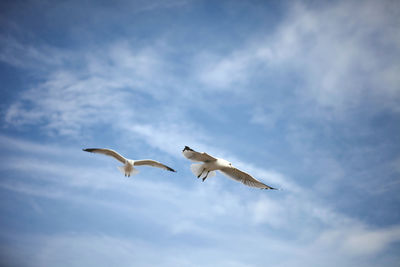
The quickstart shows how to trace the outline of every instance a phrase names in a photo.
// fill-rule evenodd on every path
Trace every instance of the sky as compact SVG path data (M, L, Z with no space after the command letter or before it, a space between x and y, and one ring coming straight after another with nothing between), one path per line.
M0 2L0 262L2 266L225 266L234 267L257 266L400 266L400 18L400 1L311 1L207 1L203 0L95 1L6 0ZM282 190L263 190L247 187L220 174L203 182L190 172L190 162L180 153L185 145L224 159L268 185ZM89 147L111 148L132 159L155 159L175 169L176 173L142 166L138 175L126 179L117 169L120 163L111 158L81 151Z

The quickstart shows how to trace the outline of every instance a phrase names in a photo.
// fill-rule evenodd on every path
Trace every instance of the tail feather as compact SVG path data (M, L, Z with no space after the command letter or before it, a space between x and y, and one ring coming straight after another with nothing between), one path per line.
M118 166L117 168L119 169L121 173L125 175L125 171L124 166Z
M202 165L204 164L191 164L191 167L190 165L192 173L196 176L198 176L202 173L203 169Z
M129 175L131 176L135 175L139 173L139 172L140 171L135 168L131 168L133 169L129 172L125 172L125 166L118 166L117 168L119 169L121 173L125 175Z

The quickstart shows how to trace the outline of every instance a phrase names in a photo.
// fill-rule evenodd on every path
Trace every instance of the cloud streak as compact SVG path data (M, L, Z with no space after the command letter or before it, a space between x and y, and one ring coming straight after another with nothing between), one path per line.
M370 257L381 254L392 244L400 241L399 226L383 228L373 228L359 221L335 212L331 208L319 204L316 195L301 188L288 194L283 191L279 195L265 194L265 191L243 191L237 195L236 189L226 190L225 183L216 177L207 183L191 186L175 184L173 180L162 181L149 177L144 171L137 179L126 181L118 176L118 171L108 172L108 167L87 167L83 169L75 168L76 162L58 162L62 159L53 158L53 153L57 148L28 143L28 147L34 150L29 152L34 155L36 148L41 156L48 155L46 168L35 168L36 162L26 168L20 168L16 165L7 164L12 173L20 173L24 178L17 182L4 178L0 185L2 189L37 198L47 198L64 201L68 205L80 205L81 209L112 211L135 224L162 227L164 233L160 233L162 242L170 242L171 249L163 250L160 260L164 260L168 266L173 266L177 261L169 262L169 255L186 242L195 242L190 244L187 253L178 254L178 262L202 262L199 256L189 252L192 248L207 258L205 265L215 262L231 265L251 265L262 266L264 261L260 259L248 260L253 253L261 255L266 251L278 253L269 259L278 265L288 263L293 257L286 259L285 253L297 255L299 262L306 264L310 262L300 255L307 255L316 249L321 252L319 258L311 261L315 264L321 263L335 251L334 255L344 260L363 255ZM82 250L82 259L102 265L106 262L117 261L121 252L132 250L137 251L138 242L144 242L143 252L127 258L127 262L143 263L150 260L152 254L161 248L139 238L127 239L119 237L118 233L108 236L91 233L28 237L31 242L39 242L34 246L25 250L32 257L30 266L40 266L43 261L52 262L64 257L73 263L76 258L75 248L93 243L90 249ZM92 257L93 253L103 253L104 249L112 253L104 259ZM37 177L38 181L47 183L46 188L34 184L30 177ZM250 248L232 257L232 251L240 251L236 244ZM44 177L52 177L55 171L66 175L50 180ZM106 196L111 192L116 197L99 199L99 195ZM55 249L60 246L64 249L63 256L58 254ZM275 236L277 231L286 233L287 238ZM305 232L300 236L294 235L299 227ZM218 250L218 256L207 246L211 242L213 248ZM20 161L27 162L32 161L21 154ZM191 173L187 170L179 172L185 177ZM287 244L294 240L301 247ZM78 184L74 178L88 180ZM182 236L193 241L179 241ZM23 145L18 145L21 151L26 151ZM194 177L190 176L192 183L198 182ZM88 194L86 190L91 188L96 190ZM130 265L119 259L122 266ZM68 150L66 156L72 156L73 152ZM12 139L13 145L21 141ZM159 216L153 217L155 211ZM340 247L339 251L331 249ZM20 144L27 144L25 140Z
M266 261L275 266L362 266L395 265L399 258L390 250L400 242L399 226L392 207L385 208L384 218L390 215L391 220L380 224L370 218L372 209L364 199L372 197L371 186L390 179L397 186L396 179L386 175L391 167L398 174L397 152L386 152L390 139L380 148L374 125L364 125L384 111L395 117L398 111L397 64L399 58L398 21L391 1L381 5L369 0L360 7L355 1L337 2L312 6L299 2L289 8L274 28L247 36L243 42L226 50L191 42L182 28L143 37L147 42L130 37L131 31L125 29L127 35L94 45L87 44L77 49L39 44L14 37L0 37L0 60L25 74L34 73L35 77L11 102L4 104L4 132L23 134L29 132L31 141L2 134L0 140L2 148L0 190L5 199L11 197L14 209L27 211L23 215L48 227L24 235L29 226L14 222L6 225L15 238L2 231L0 235L11 248L10 262L26 259L21 265L38 266L49 263L96 265L185 266L264 266ZM266 183L284 190L276 192L267 192L245 187L220 175L203 183L190 173L189 163L180 153L185 145L222 157ZM88 144L104 144L117 150L173 162L179 173L172 175L147 169L130 180L121 177L112 159L92 156L80 150ZM149 13L184 5L189 9L198 5L184 1L162 3L157 1L149 4L136 3L136 13ZM80 218L70 225L65 225L69 218ZM354 208L349 211L342 207L343 203ZM357 114L362 114L364 119L359 124ZM102 10L96 20L108 14ZM186 40L183 46L177 35ZM381 54L383 47L391 53ZM382 194L375 193L384 204Z

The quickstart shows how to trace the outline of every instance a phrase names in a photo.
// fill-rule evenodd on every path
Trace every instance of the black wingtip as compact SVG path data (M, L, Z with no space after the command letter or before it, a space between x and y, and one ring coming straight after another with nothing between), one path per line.
M191 151L195 151L194 150L187 146L186 145L182 151L183 152L187 150Z
M268 190L281 190L276 188L274 188L269 186L261 189Z
M92 151L96 150L96 148L86 148L81 150L84 150L82 151L89 152L94 152Z
M177 171L169 167L168 166L168 171L174 172L178 172Z
M281 189L270 187L265 189L274 190L279 190Z

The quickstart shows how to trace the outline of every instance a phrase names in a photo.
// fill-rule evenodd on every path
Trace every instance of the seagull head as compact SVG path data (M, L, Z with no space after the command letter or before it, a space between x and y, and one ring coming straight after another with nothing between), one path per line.
M232 164L228 161L227 160L218 158L218 163L222 166L232 167Z

